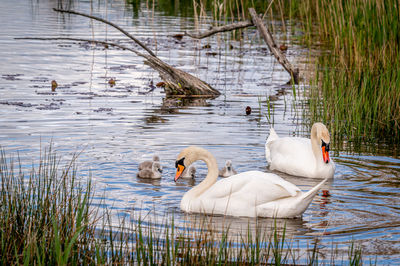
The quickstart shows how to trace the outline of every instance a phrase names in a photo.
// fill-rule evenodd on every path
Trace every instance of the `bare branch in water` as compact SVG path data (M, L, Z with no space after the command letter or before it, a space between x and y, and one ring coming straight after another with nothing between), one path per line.
M144 49L151 55L154 57L156 57L156 56L150 49L137 39L133 36L121 28L117 25L104 19L94 16L79 12L78 12L71 10L64 10L55 8L52 10L59 12L67 13L72 14L78 15L86 17L97 20L104 23L109 25L115 28L131 39L140 46Z
M166 84L165 89L167 95L177 97L215 97L220 95L220 92L201 80L181 70L175 68L162 61L157 57L141 53L133 49L119 44L108 42L88 39L80 38L56 37L51 38L41 37L25 37L23 38L14 38L17 39L48 40L64 40L88 42L117 47L121 49L130 51L146 59L145 63L157 71Z
M268 29L264 24L262 20L257 14L254 8L249 8L249 12L252 18L253 23L256 25L259 32L268 46L270 50L277 60L285 69L291 76L293 79L294 83L298 84L299 73L299 69L297 68L295 69L287 59L285 55L280 51L275 42L272 36L272 35Z
M244 21L236 23L217 27L213 27L208 31L196 33L191 33L185 32L185 35L196 39L202 39L210 36L217 33L235 30L236 29L245 28L250 26L254 26L253 22L251 21Z

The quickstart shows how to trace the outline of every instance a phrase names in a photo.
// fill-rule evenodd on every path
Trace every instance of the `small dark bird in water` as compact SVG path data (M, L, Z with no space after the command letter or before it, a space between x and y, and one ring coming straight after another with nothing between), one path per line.
M250 115L252 110L251 111L251 107L249 106L247 106L246 109L246 115Z
M52 80L51 83L51 88L53 92L54 92L58 85L56 81L54 80Z
M155 85L158 87L165 87L166 85L166 83L162 81L160 82L159 82Z
M279 48L281 51L285 51L289 48L284 44L281 44Z
M184 34L174 34L176 35L172 35L172 37L178 40L182 40L182 39L184 36Z
M115 79L111 78L108 82L111 88L112 87L116 85L116 83Z

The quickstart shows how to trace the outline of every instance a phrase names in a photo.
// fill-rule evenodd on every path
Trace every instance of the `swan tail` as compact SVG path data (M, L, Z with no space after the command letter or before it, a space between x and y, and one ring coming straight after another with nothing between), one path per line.
M266 159L269 164L271 163L270 149L268 144L272 141L278 139L279 139L279 137L274 129L271 126L269 135L266 141L265 148Z
M327 178L325 179L317 185L307 192L303 194L300 198L302 205L306 205L305 206L306 209L311 202L322 186L326 183L329 178Z
M268 138L267 137L266 143L268 143L279 138L279 137L274 129L274 127L273 129L271 126L270 131Z

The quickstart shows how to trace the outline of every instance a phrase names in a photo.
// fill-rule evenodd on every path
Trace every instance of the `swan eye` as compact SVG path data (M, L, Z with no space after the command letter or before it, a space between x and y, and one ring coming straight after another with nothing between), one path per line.
M175 166L177 169L179 164L180 165L184 166L184 160L185 158L184 157L182 158L181 159L176 161Z
M324 147L325 147L325 151L328 152L329 152L329 148L330 144L328 143L329 144L325 143L321 138L322 146L321 144L321 148Z

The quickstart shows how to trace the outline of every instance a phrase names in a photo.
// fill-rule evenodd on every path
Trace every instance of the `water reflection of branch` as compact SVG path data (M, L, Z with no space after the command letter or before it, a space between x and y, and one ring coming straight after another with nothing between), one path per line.
M194 106L199 107L199 106L203 107L211 105L203 98L196 98L192 97L178 98L171 98L167 97L162 99L163 101L162 105L160 109L154 109L152 114L144 118L145 123L148 124L164 123L169 120L163 117L162 118L162 114L178 114L181 109L183 109Z

